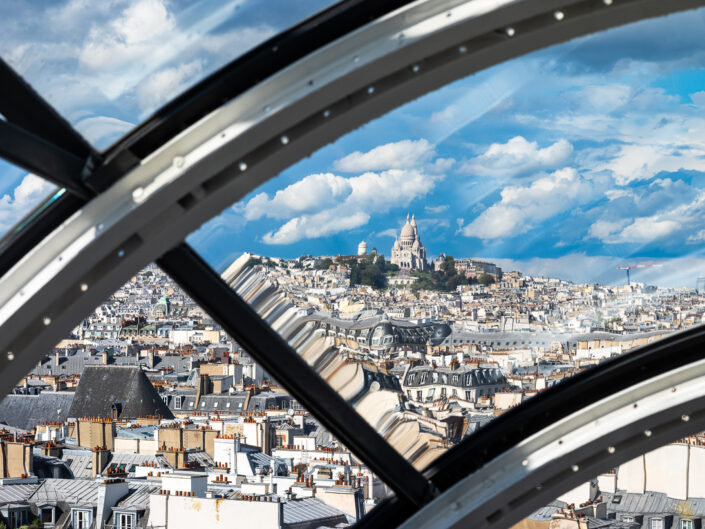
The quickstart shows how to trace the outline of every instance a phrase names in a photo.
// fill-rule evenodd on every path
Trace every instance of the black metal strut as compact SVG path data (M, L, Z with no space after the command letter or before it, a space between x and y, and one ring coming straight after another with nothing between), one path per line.
M178 283L191 298L212 317L259 363L334 435L350 450L355 454L401 498L412 506L419 508L433 498L435 487L405 459L378 433L275 331L235 292L222 279L189 245L183 243L157 259L157 264Z

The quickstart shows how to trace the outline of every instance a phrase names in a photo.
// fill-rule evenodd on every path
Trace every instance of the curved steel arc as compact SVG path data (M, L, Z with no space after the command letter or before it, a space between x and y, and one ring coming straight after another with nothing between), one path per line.
M530 436L491 461L471 475L461 480L406 521L401 527L405 529L458 528L503 529L511 526L560 495L606 471L649 451L705 429L705 359L654 377L602 399Z
M520 54L568 39L624 23L702 5L701 1L622 0L609 7L597 0L509 0L435 1L427 0L414 3L373 22L297 62L209 114L154 153L66 221L0 279L0 382L7 390L29 370L39 357L136 271L171 248L195 228L286 167L343 134L405 102L460 77ZM552 13L560 7L566 19L557 22ZM502 30L509 25L516 29L513 38ZM285 134L289 140L285 146L279 139Z

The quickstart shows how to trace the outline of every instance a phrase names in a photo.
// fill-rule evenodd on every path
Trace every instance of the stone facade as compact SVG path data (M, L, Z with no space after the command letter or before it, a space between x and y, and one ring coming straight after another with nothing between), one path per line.
M391 252L391 263L397 265L403 269L418 270L423 271L428 269L428 265L426 259L426 250L423 246L418 234L416 221L413 214L410 221L408 214L406 223L402 229L400 237L396 239Z

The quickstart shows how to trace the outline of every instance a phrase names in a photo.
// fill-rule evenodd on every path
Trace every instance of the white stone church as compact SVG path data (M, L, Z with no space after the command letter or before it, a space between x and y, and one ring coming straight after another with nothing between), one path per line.
M396 239L392 249L390 262L397 265L402 269L416 270L423 271L428 269L428 265L426 259L426 249L424 248L418 235L417 226L414 215L412 215L410 220L407 214L407 220L401 231L401 236Z

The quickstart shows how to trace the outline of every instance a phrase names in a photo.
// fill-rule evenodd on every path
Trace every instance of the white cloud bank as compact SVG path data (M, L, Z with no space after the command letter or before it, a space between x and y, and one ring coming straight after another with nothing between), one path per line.
M493 143L483 154L464 163L461 167L461 171L476 176L499 177L505 176L510 177L548 169L555 169L564 165L571 157L573 150L572 145L563 138L548 147L540 148L537 142L530 142L520 135L512 138L506 143Z
M394 207L407 205L413 200L430 192L439 177L430 175L420 171L392 169L378 173L368 172L339 182L341 188L349 186L349 193L340 201L331 196L331 200L317 204L321 211L304 214L293 218L276 230L266 233L261 240L268 244L290 244L302 239L325 236L366 225L372 213L384 213ZM302 196L302 202L297 202L297 197L301 196L292 189L297 183L282 190L271 200L259 195L251 200L258 200L251 209L251 201L245 206L245 212L257 208L262 211L274 209L279 201L289 211L308 203L307 211L311 211L316 204L312 202L306 202L308 198ZM268 217L281 218L280 213L273 213ZM287 197L287 201L277 200L277 196ZM328 175L336 180L342 178Z
M339 171L352 173L370 171L377 171L387 169L411 169L427 163L435 156L435 150L432 144L425 139L418 140L404 140L378 146L367 152L356 151L335 162L333 167Z
M29 211L40 203L43 199L47 198L52 191L57 190L55 185L39 177L28 173L14 190L12 194L6 194L0 197L0 232L5 233L21 220Z
M455 161L437 158L435 148L426 139L414 140L405 140L376 147L367 152L357 151L336 161L333 166L342 172L361 172L362 174L346 177L330 173L311 174L271 195L265 192L258 193L238 209L248 222L264 218L279 220L288 219L283 225L263 235L262 242L275 245L295 243L300 240L327 236L366 225L374 214L384 213L396 207L408 206L412 201L428 194L443 177L443 170Z
M477 237L483 239L494 239L519 235L530 230L533 226L592 198L594 191L592 182L582 178L574 168L564 168L537 179L527 186L507 186L501 192L501 199L484 211L469 224L462 228L462 233L467 236Z

